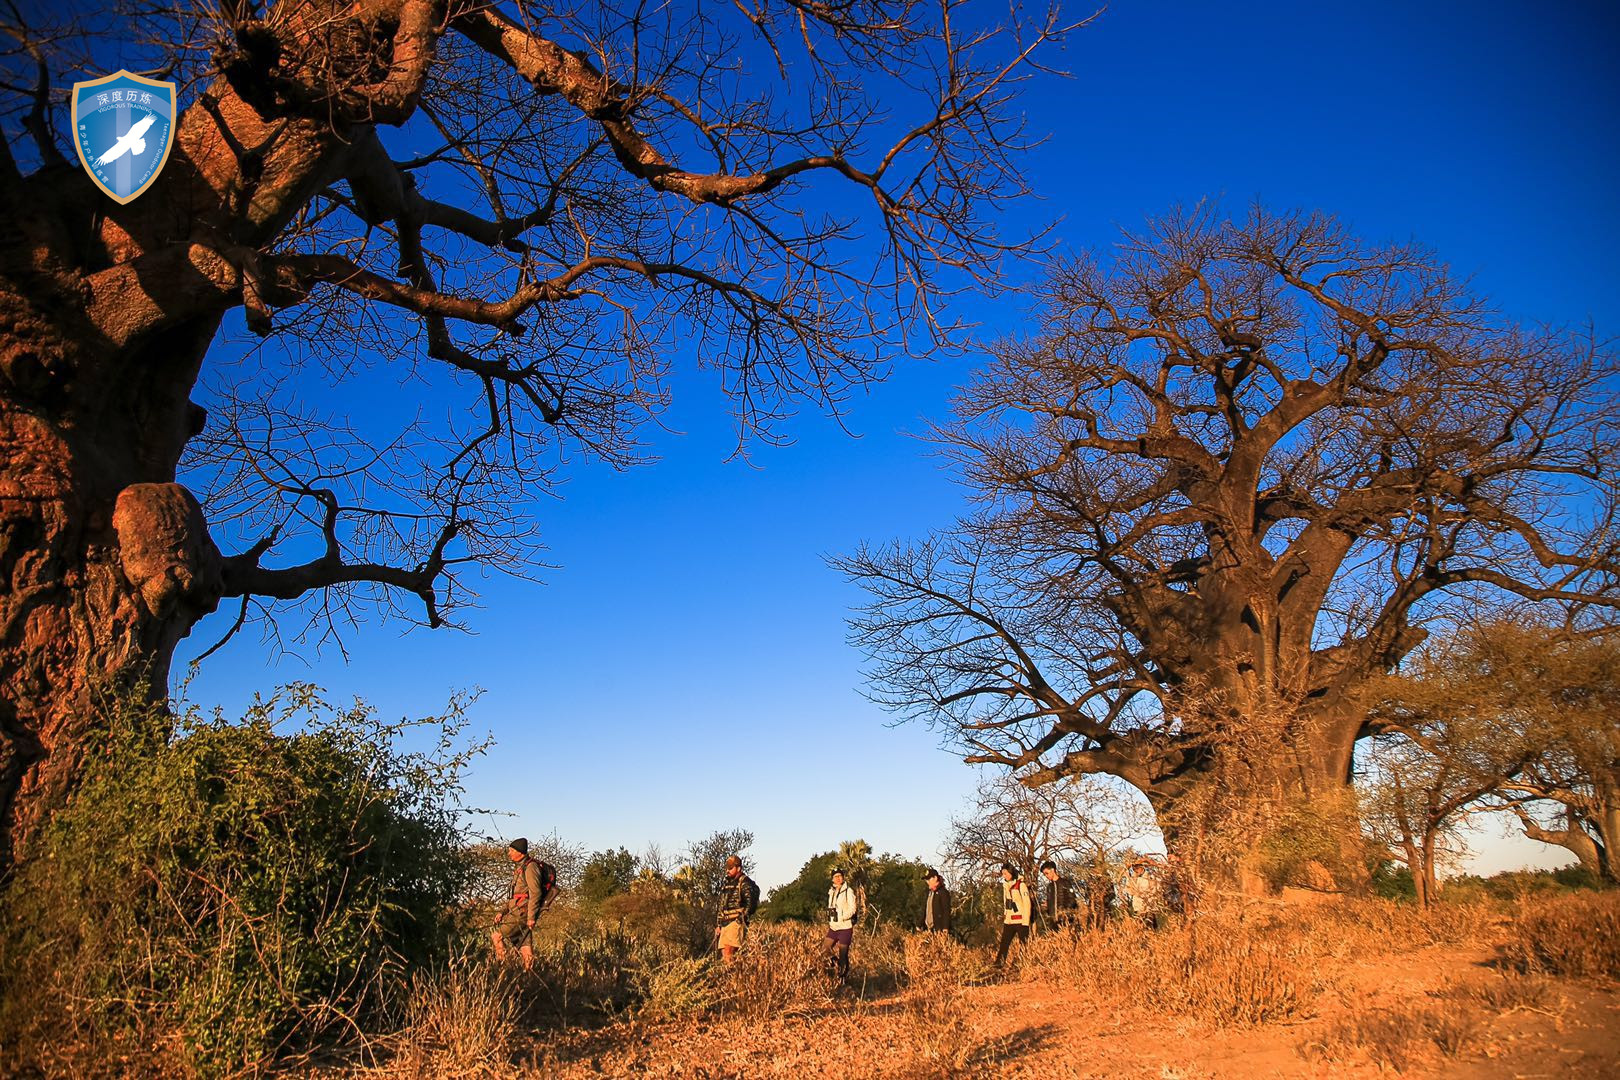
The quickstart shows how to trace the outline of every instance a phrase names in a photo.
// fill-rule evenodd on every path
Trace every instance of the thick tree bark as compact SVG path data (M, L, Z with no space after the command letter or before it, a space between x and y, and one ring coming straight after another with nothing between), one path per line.
M88 328L65 326L1 281L0 304L8 322L3 362L8 373L48 356L53 376L70 371L68 379L48 378L45 397L22 405L10 393L0 399L0 573L5 582L0 615L0 868L23 850L51 807L67 792L106 695L133 692L144 685L155 698L166 693L169 658L177 642L219 599L221 563L193 495L172 481L179 450L195 420L186 396L212 327L178 328L128 352L98 348ZM152 372L139 393L123 398L99 391L100 370L113 365L139 366Z
M1155 754L1143 752L1117 773L1143 790L1153 808L1169 849L1182 860L1246 892L1264 892L1277 883L1278 861L1297 863L1288 871L1289 883L1326 889L1351 887L1363 880L1366 872L1360 858L1359 824L1354 808L1351 769L1359 716L1300 710L1280 715L1258 704L1248 715L1208 718L1212 728L1224 734L1206 743Z
M0 219L0 578L6 587L0 599L0 875L20 857L51 809L68 791L106 695L144 691L161 700L174 647L224 594L231 569L211 540L198 501L174 480L183 447L202 428L203 412L189 398L224 312L243 301L244 268L316 189L330 182L347 144L329 122L260 116L222 79L181 116L169 162L151 190L125 207L104 198L77 167L47 166L24 178L0 168L0 192L17 211Z

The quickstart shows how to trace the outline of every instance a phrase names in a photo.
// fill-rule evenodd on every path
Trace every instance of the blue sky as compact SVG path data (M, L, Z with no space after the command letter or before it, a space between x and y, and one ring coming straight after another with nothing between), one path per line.
M345 637L350 656L272 657L247 633L208 660L189 689L192 699L236 708L255 691L294 679L317 681L338 697L362 695L388 713L431 712L456 688L483 687L473 722L498 742L469 778L470 802L514 815L475 823L484 832L557 834L591 848L657 842L670 851L717 828L752 828L761 883L785 881L808 856L859 836L879 849L930 858L976 779L920 725L899 726L861 696L860 657L843 642L848 609L862 598L822 562L864 540L920 536L958 513L962 494L926 446L906 434L947 413L949 396L975 363L973 358L907 365L850 403L843 425L807 412L782 429L793 441L733 460L733 428L714 381L683 366L664 428L646 433L660 463L625 473L577 467L559 499L539 506L550 562L543 585L491 579L469 634L413 631L374 620ZM1620 8L1595 0L1553 5L1518 3L1117 3L1050 59L1073 77L1031 85L1024 101L1032 129L1051 134L1027 169L1042 202L1018 209L1026 223L1057 216L1066 247L1101 246L1148 214L1204 197L1331 210L1369 239L1418 239L1432 246L1515 318L1620 327L1620 167ZM1549 848L1486 837L1476 843L1481 870L1563 859ZM1016 327L1017 302L964 302L959 313L988 327ZM218 613L192 633L181 660L218 639L234 613Z

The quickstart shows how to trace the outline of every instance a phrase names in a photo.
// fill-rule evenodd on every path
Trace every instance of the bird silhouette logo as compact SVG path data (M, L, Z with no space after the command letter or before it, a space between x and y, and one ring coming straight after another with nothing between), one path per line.
M148 114L117 140L110 149L96 159L96 165L106 165L114 161L127 153L132 153L137 156L144 154L147 145L143 137L153 124L156 118Z
M161 173L172 149L178 125L176 84L148 79L124 70L112 75L74 85L71 102L74 140L80 161L93 182L118 203L125 205L148 190Z

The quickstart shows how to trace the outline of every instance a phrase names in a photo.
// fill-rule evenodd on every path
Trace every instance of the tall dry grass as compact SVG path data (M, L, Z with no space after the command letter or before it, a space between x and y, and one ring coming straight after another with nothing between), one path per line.
M1510 921L1505 951L1507 962L1519 971L1552 975L1620 979L1620 893L1587 893L1521 902Z
M393 1059L393 1070L399 1075L435 1075L450 1078L486 1075L510 1058L517 1040L525 993L521 975L514 968L475 961L462 961L441 972L417 974L406 1003L404 1029Z
M903 1048L913 1075L972 1076L995 1067L1001 1035L985 1023L981 993L1005 993L986 986L1008 980L1050 984L1112 1010L1136 1010L1144 1021L1237 1028L1304 1020L1332 1001L1330 973L1345 959L1389 954L1393 948L1500 942L1507 918L1501 905L1438 905L1426 911L1381 901L1345 901L1316 908L1249 902L1168 921L1157 931L1127 919L1095 930L1036 936L1004 973L993 968L991 948L962 945L944 936L879 927L856 934L851 980L842 985L829 978L822 930L793 923L756 926L733 965L612 934L583 935L542 945L532 977L478 963L418 988L397 1075L501 1075L511 1067L512 1044L532 1044L534 1033L572 1024L604 1025L634 1019L625 1032L698 1025L749 1033L785 1019L833 1031L883 1030L882 1055ZM1471 1046L1479 1016L1515 1008L1545 1009L1541 976L1516 975L1402 1008L1352 1009L1356 1016L1332 1020L1300 1052L1316 1060L1335 1062L1364 1058L1393 1069L1435 1054L1458 1055Z
M1018 970L1022 978L1053 982L1106 1002L1166 1014L1193 1017L1217 1026L1248 1026L1296 1018L1307 1011L1321 989L1316 962L1320 954L1300 932L1207 916L1194 920L1174 920L1156 932L1130 920L1097 930L1051 934L1036 938L1025 951Z

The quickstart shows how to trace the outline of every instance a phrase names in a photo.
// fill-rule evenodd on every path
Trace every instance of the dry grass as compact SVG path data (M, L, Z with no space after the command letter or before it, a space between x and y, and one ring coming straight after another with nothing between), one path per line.
M920 1071L956 1076L973 1061L978 1047L971 1021L971 1010L955 971L950 965L936 965L920 978L915 979L904 1001L905 1028L902 1037L911 1049Z
M484 1075L509 1056L516 1039L523 995L521 979L510 969L478 962L462 963L436 976L419 975L413 985L407 1005L407 1024L394 1058L400 1075L429 1074L451 1077Z
M914 986L948 985L956 988L987 984L997 976L989 950L962 946L944 934L913 933L903 938L903 968L910 984Z
M1563 1016L1568 1002L1547 976L1505 969L1482 981L1457 981L1438 992L1437 997L1484 1009L1493 1014L1521 1012L1537 1013L1557 1018Z
M636 1011L639 1017L653 1022L686 1020L705 1015L716 1007L721 997L719 983L712 958L706 956L701 958L678 957L645 968L638 976L637 983L642 999Z
M826 948L820 935L805 926L776 924L751 927L746 943L731 966L718 966L720 977L719 1011L732 1015L757 1018L798 1015L823 1009L832 1004L835 985L825 971Z
M1478 1010L1453 1004L1416 1004L1410 1007L1355 1009L1331 1022L1318 1037L1298 1047L1307 1059L1347 1062L1360 1055L1378 1067L1404 1072L1436 1054L1451 1058L1462 1057L1474 1044L1484 1019Z
M1505 957L1510 966L1522 972L1609 979L1620 978L1620 893L1564 895L1520 904L1510 923Z
M1130 920L1101 930L1047 935L1033 940L1020 963L1021 977L1054 981L1064 986L1084 988L1101 1001L1132 1003L1148 1011L1193 1017L1219 1027L1249 1026L1297 1018L1307 1012L1320 989L1315 962L1321 954L1295 926L1265 926L1211 914L1196 920L1174 922L1155 932Z
M1559 1021L1569 1009L1552 976L1519 965L1491 974L1464 965L1450 946L1467 945L1476 957L1508 937L1572 967L1570 935L1590 931L1597 913L1614 907L1585 902L1508 918L1501 906L1440 905L1428 912L1376 901L1352 901L1307 908L1250 904L1171 921L1156 932L1129 920L1092 931L1036 936L1007 973L993 970L989 948L964 946L941 936L883 930L857 933L850 984L839 987L826 975L823 936L816 926L757 926L734 964L642 949L621 957L619 941L592 938L545 949L538 979L477 963L417 986L399 1051L384 1068L392 1076L528 1076L555 1070L574 1076L702 1075L702 1068L768 1065L763 1076L805 1075L819 1071L832 1044L858 1064L847 1076L987 1076L1034 1053L1069 1060L1057 1037L1074 1011L1121 1016L1122 1031L1151 1030L1172 1038L1273 1039L1327 1070L1351 1064L1398 1072L1420 1071L1488 1051L1487 1019L1507 1012L1533 1013ZM1400 965L1399 953L1437 944L1458 970L1450 983L1379 983L1375 998L1362 986L1368 960ZM559 1030L551 978L569 979L576 1004L567 1015L593 1022L573 1032ZM1015 1003L1036 998L1063 1005L1060 1011L1022 1013ZM602 973L620 961L632 965L626 988ZM1268 1036L1256 1029L1306 1023Z

